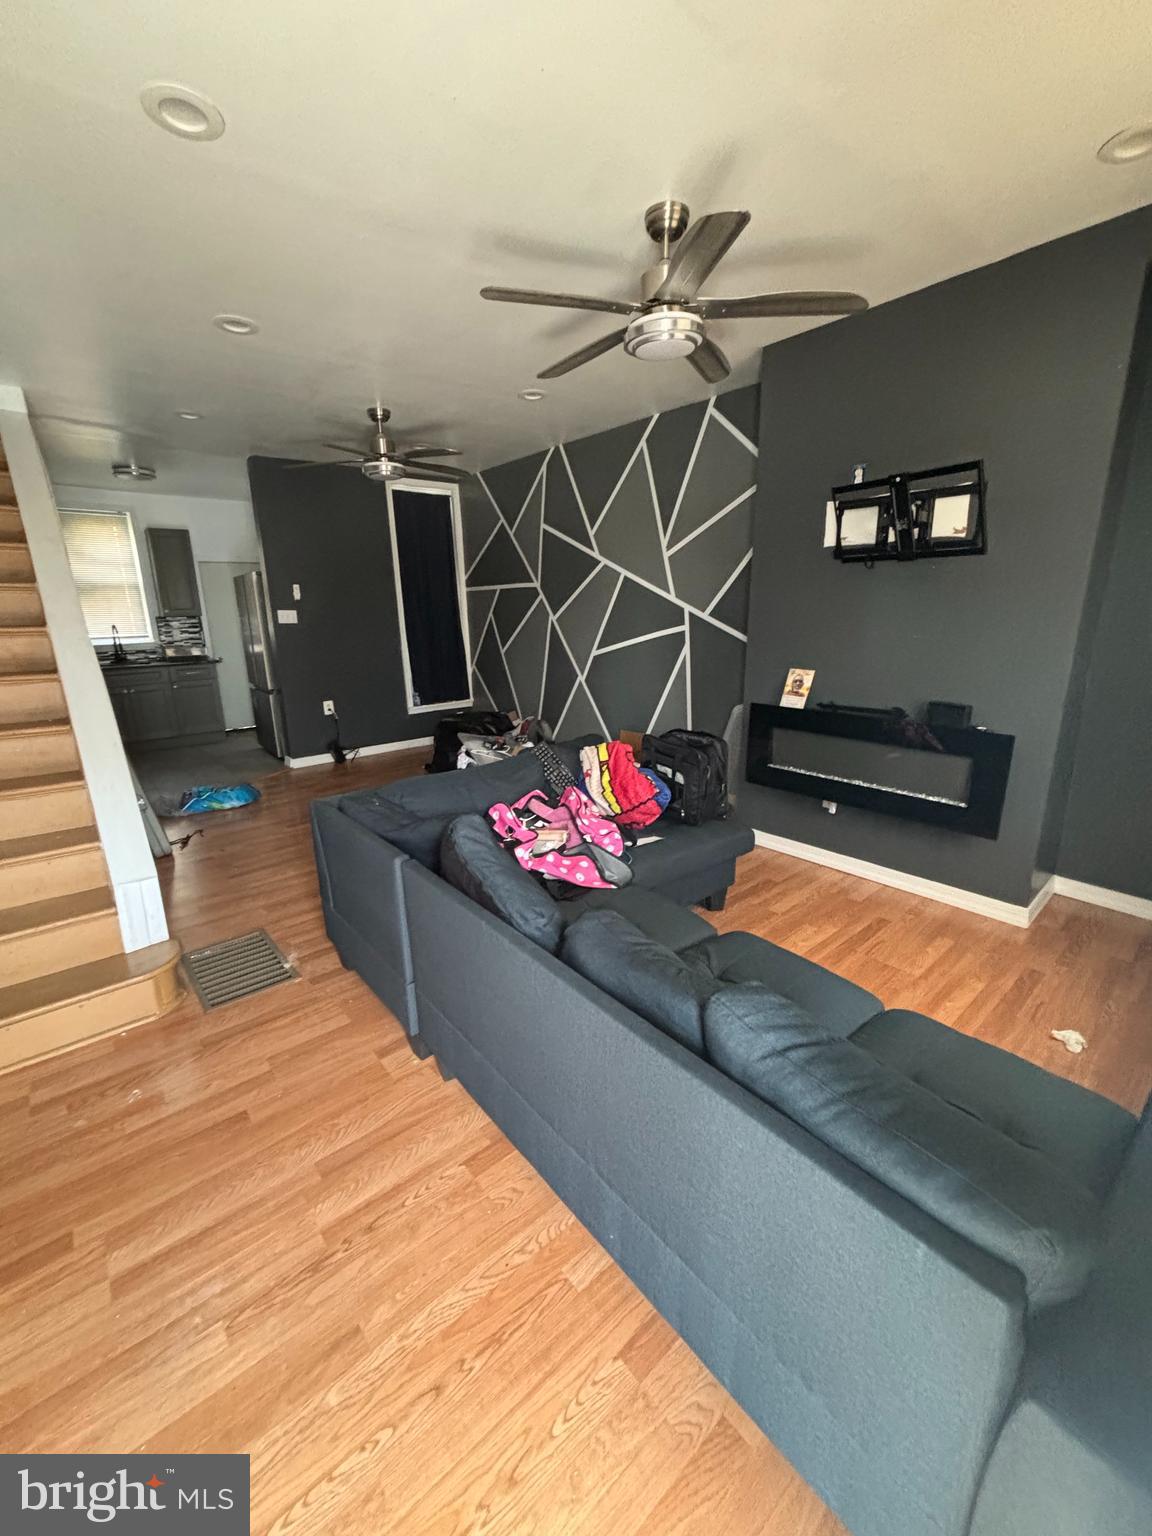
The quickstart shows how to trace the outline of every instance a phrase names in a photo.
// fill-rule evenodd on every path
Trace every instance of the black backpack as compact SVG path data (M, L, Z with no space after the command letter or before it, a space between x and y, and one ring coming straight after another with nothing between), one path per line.
M644 735L641 751L641 766L659 774L671 790L671 799L663 815L665 819L689 825L697 825L710 820L727 818L729 811L727 772L728 758L727 745L720 737L704 732L676 729L657 736Z

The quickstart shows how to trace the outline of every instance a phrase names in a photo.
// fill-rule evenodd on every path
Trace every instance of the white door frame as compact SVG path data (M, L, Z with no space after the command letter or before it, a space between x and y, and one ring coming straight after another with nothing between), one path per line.
M460 630L465 652L466 674L470 684L472 673L472 653L465 582L460 493L458 484L405 479L386 481L387 502L406 706L409 715L440 711L471 705L474 701L470 688L467 697L419 704L413 703L413 691L393 500L393 490L448 497L450 503Z

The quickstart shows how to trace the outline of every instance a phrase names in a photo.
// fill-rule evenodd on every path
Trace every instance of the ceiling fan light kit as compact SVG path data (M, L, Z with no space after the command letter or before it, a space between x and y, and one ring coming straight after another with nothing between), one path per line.
M704 324L701 317L689 311L670 305L663 305L642 314L627 327L623 344L625 351L631 356L646 360L660 360L690 356L704 341Z
M649 362L684 357L708 383L720 383L732 370L722 350L708 337L707 322L714 319L771 318L848 315L869 307L859 294L839 292L770 293L739 298L700 298L700 289L750 221L749 212L736 210L707 215L692 223L687 205L675 198L651 205L644 214L645 231L659 248L659 257L642 273L638 302L495 286L482 288L481 297L492 301L613 313L630 317L627 325L588 344L537 375L541 380L561 376L620 346L630 356Z

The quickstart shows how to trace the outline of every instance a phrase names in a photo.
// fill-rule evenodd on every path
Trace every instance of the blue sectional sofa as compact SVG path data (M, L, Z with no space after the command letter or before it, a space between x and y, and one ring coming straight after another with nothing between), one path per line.
M536 765L524 760L316 803L312 813L327 928L341 955L403 1019L416 1048L461 1082L856 1536L1147 1536L1152 1526L1152 1123L1006 1053L914 1013L889 1011L869 992L752 934L720 934L683 904L721 897L751 836L734 822L674 831L637 865L633 886L558 905L493 842L477 814L492 800L525 792Z

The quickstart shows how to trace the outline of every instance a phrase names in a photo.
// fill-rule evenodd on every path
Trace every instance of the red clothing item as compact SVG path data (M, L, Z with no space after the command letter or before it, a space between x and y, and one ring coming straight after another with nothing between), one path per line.
M637 768L631 747L621 741L601 742L596 749L597 771L596 797L603 800L619 825L633 829L643 828L658 818L661 812L656 789L651 779Z

